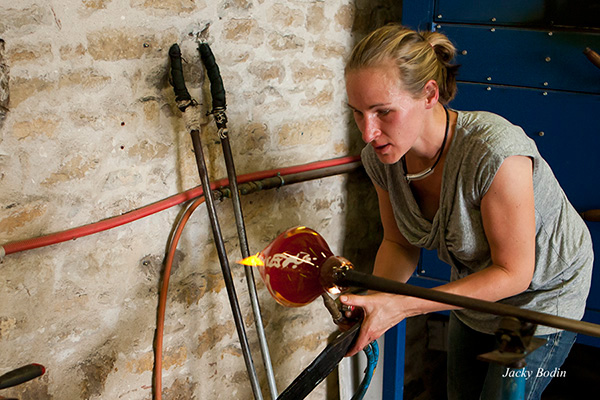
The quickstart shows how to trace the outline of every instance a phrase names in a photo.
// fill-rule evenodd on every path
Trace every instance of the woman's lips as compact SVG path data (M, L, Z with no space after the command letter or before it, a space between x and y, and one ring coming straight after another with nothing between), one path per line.
M385 152L390 146L390 144L386 144L380 145L373 144L373 146L376 152L381 153Z

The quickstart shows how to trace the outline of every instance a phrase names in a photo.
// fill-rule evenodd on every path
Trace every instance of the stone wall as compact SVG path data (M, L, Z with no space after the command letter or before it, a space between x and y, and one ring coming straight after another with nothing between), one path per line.
M359 153L360 142L345 103L342 60L359 36L385 20L397 18L397 5L389 6L386 1L259 0L3 0L0 5L0 149L0 245L80 226L134 210L200 184L191 143L168 80L168 48L175 42L182 48L187 86L204 110L209 111L208 87L196 48L198 39L208 41L218 61L227 93L231 143L239 174ZM161 272L169 235L183 206L177 206L121 227L55 245L7 255L0 265L0 374L33 361L47 366L45 376L0 394L25 399L147 399L152 398L153 344ZM165 399L251 399L252 394L231 313L205 207L199 207L184 230L171 276L164 338L163 391ZM361 267L367 268L379 236L376 203L364 174L338 176L245 196L242 200L251 252L259 251L282 230L302 223L321 232L335 253L356 256ZM280 392L322 349L336 328L320 301L301 308L285 308L275 303L257 278L263 318ZM232 208L228 200L217 205L234 279L263 393L269 398L242 269L233 263L240 255ZM211 179L226 177L221 148L214 124L209 119L202 136ZM324 383L311 394L312 399L336 398Z

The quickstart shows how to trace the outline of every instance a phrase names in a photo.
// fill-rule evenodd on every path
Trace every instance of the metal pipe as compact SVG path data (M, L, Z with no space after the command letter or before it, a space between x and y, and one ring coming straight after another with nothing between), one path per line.
M219 69L210 47L207 43L200 43L198 48L210 82L213 112L221 141L228 178L231 186L232 202L242 257L247 259L250 255L240 198L237 186L237 176L228 134L226 110L226 95ZM250 300L257 334L267 378L268 384L272 399L277 398L278 393L263 322L252 268L248 266L244 267Z
M600 325L547 314L500 303L486 301L463 296L420 287L387 279L356 271L339 269L332 274L336 284L344 287L353 286L378 291L416 297L469 309L501 316L511 316L519 319L537 324L597 337L600 337Z
M254 317L255 326L267 378L268 384L272 399L276 399L278 394L275 378L261 313L253 271L253 268L249 266L244 266L248 290ZM221 140L226 163L227 173L230 184L230 191L232 195L232 200L240 247L243 259L249 257L250 253L243 216L239 191L237 185L237 179L228 136Z
M262 400L262 395L251 354L246 333L244 327L243 319L238 301L222 235L220 228L213 197L211 196L205 196L205 201L214 238L231 307L236 327L254 396L257 399ZM204 155L198 130L192 130L191 135L197 163L204 193L210 193L211 191Z
M248 195L263 190L275 189L283 186L331 176L353 172L363 167L361 161L355 161L344 164L327 167L316 170L304 171L291 174L284 174L273 177L241 183L237 187L237 191L242 195ZM225 186L218 189L224 197L232 197L234 192L229 186Z

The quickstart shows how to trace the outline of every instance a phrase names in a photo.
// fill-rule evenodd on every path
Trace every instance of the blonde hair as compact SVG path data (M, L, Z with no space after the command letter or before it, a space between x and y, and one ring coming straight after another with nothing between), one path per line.
M459 66L451 64L456 51L451 41L443 34L436 32L418 32L396 24L389 24L376 30L363 39L355 46L345 67L345 73L358 69L377 66L389 61L395 62L399 72L402 87L416 98L422 97L425 84L430 80L435 80L439 88L439 100L442 104L446 104L452 100L456 94L456 77Z

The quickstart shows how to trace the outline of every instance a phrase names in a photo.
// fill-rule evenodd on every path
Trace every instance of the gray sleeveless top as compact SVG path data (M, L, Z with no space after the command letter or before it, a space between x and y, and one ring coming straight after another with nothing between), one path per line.
M459 112L455 133L445 160L439 208L433 220L429 221L422 215L408 184L404 179L402 162L386 165L381 163L369 144L362 150L362 162L373 182L388 191L398 229L412 245L431 250L436 249L440 259L451 266L451 280L456 280L491 265L490 249L484 232L480 209L481 200L489 188L504 159L513 155L529 156L533 161L533 174L536 228L536 263L532 282L525 292L500 301L523 308L575 319L582 319L590 286L593 261L593 252L590 234L584 222L569 202L549 166L540 155L535 144L521 129L499 116L486 112ZM466 309L456 311L457 317L471 328L484 333L495 333L500 317ZM535 334L545 334L556 332L554 328L539 326Z

